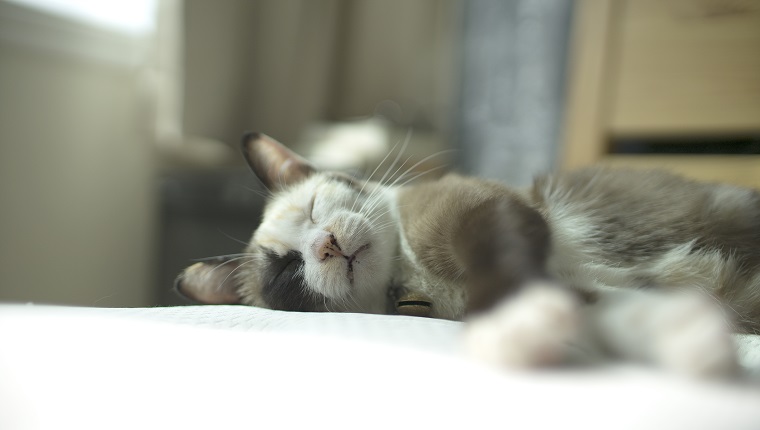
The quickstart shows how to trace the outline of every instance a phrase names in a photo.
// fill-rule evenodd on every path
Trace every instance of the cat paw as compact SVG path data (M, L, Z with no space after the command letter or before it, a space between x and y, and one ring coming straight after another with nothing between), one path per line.
M731 325L721 310L707 298L699 295L677 295L665 298L657 311L654 321L654 333L651 346L652 350L651 359L658 365L669 370L688 375L702 377L730 376L736 373L738 369L737 349L731 333Z
M569 342L577 336L580 324L579 305L575 297L563 288L555 284L545 282L530 284L515 296L504 300L491 311L473 318L467 323L465 333L465 348L468 354L479 360L502 367L520 368L544 366L560 363L564 360Z

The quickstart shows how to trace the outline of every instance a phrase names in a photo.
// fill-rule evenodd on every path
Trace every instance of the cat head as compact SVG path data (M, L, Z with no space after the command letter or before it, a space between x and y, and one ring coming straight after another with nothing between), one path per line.
M380 313L385 311L387 289L390 281L398 234L391 207L393 190L374 182L362 181L341 173L319 171L307 161L270 137L255 132L243 136L242 147L245 159L270 193L261 221L244 253L216 260L197 263L187 268L177 279L176 288L179 293L198 302L213 304L244 304L273 309L300 311L347 311Z

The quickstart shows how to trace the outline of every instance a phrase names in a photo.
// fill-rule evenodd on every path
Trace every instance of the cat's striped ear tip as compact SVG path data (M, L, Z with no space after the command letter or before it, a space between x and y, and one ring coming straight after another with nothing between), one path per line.
M262 148L277 149L277 151L288 151L284 145L275 139L265 134L260 132L248 131L243 134L241 141L241 148L245 154L255 150L256 147Z
M244 150L251 142L261 139L261 138L267 136L263 134L263 133L251 131L246 131L242 136L241 140L241 144Z
M293 183L302 181L317 170L305 159L289 149L275 139L265 134L256 132L245 132L242 138L242 152L248 164L266 187L270 190L276 190Z

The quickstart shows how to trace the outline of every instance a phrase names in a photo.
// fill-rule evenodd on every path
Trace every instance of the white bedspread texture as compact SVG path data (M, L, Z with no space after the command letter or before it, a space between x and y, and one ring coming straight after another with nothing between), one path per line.
M426 428L741 429L760 429L760 385L693 381L634 366L610 366L588 369L509 372L487 368L464 358L459 348L460 323L408 317L349 314L311 314L280 312L246 307L222 306L128 309L111 309L8 305L0 306L0 429L123 428ZM755 335L738 338L744 366L760 369L760 341Z

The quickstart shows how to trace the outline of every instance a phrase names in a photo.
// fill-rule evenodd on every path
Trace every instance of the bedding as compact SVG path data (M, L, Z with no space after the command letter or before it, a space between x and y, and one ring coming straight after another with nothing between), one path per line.
M83 308L28 305L0 305L0 429L97 428L279 428L326 426L337 428L408 428L449 427L470 428L697 429L760 429L760 337L736 336L746 376L742 382L695 381L637 366L615 364L524 372L495 370L466 359L458 344L462 323L411 317L356 314L282 312L241 306L200 306L128 309ZM578 344L576 364L597 363L599 358L592 350Z

